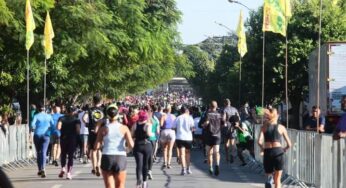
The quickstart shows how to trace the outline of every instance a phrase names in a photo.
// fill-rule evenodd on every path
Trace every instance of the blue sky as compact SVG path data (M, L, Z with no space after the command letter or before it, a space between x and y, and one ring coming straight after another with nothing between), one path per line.
M178 27L182 39L184 44L195 44L200 42L208 37L216 36L220 36L227 35L228 31L224 28L214 23L216 22L220 23L224 25L233 30L236 30L240 11L242 8L245 19L248 17L248 10L240 5L228 2L228 0L177 0L177 5L179 10L183 13L182 20ZM263 4L263 0L237 0L252 9L256 9Z

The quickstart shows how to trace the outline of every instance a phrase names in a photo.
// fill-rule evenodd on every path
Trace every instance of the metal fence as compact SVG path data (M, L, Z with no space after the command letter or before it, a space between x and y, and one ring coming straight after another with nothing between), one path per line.
M346 188L346 139L342 139L337 141L333 140L332 134L318 134L313 132L288 129L287 131L292 143L292 148L285 153L285 166L284 170L286 179L284 181L285 184L294 184L303 187L307 187L311 186L321 188ZM261 155L261 151L256 142L255 145L255 160L261 164L263 156ZM254 131L255 141L257 142L259 133L261 129L261 125L254 125Z
M35 157L35 153L34 149L29 149L29 128L25 125L12 125L7 128L6 133L0 130L0 166L6 169L10 170L14 170L18 168L24 167L28 165L32 165L35 163L32 159Z

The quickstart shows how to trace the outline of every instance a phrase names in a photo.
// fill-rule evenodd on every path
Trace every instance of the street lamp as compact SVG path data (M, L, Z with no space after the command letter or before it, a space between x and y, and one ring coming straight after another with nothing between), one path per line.
M228 2L238 4L244 7L250 11L254 11L253 10L249 8L249 7L242 3L236 0L228 0Z

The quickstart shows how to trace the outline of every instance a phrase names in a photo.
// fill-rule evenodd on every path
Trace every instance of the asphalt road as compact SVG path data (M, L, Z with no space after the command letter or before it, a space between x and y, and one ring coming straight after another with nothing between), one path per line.
M264 187L264 183L265 177L257 173L246 167L242 167L238 161L232 164L228 164L222 159L220 170L220 174L218 177L209 175L207 165L203 163L204 158L202 152L199 150L193 150L192 155L192 174L183 176L180 175L181 168L175 161L172 165L173 169L161 169L162 162L160 161L154 164L153 171L153 180L149 180L148 184L150 188L208 188L213 187L217 188L230 187L239 188ZM50 165L46 167L47 178L43 178L36 176L37 170L35 165L25 167L10 171L6 171L12 182L15 188L83 188L104 187L102 177L97 177L91 174L91 164L82 164L78 161L75 161L75 165L73 169L73 180L59 179L58 175L60 168ZM135 167L136 165L133 157L128 157L127 177L126 188L136 187Z

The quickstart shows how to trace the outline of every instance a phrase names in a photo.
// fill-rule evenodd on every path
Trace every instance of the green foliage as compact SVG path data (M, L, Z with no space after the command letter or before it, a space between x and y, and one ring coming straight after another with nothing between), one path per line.
M42 45L44 21L46 11L50 11L52 21L55 34L53 41L54 53L51 59L47 60L47 96L51 99L60 98L70 100L78 96L89 95L96 92L104 93L108 96L115 97L127 94L141 92L167 81L175 75L178 70L184 70L179 74L192 76L191 67L182 56L177 53L180 40L178 36L177 27L181 15L176 6L175 1L171 0L143 1L119 0L101 0L88 1L80 0L62 0L54 2L54 0L34 0L32 4L36 24L35 37L35 42L30 51L30 93L33 100L42 100L43 90L44 58ZM25 101L26 89L26 52L24 47L25 37L25 30L24 13L25 1L11 0L0 0L0 63L1 69L0 94L4 96L21 95L17 97Z

